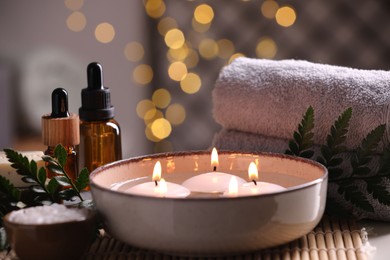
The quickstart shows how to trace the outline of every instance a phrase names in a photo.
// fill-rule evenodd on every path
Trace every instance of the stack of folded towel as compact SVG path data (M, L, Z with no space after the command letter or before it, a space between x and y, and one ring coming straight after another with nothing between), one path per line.
M350 158L351 152L357 148L368 133L381 124L386 124L390 128L390 72L375 70L361 70L337 66L318 64L297 60L286 60L278 61L243 58L239 58L222 70L213 91L213 101L214 105L213 114L215 119L223 128L214 138L213 145L220 149L229 150L254 151L261 151L283 153L288 149L288 143L306 111L309 106L314 107L315 125L313 131L316 154L318 154L320 145L326 144L326 136L330 133L330 128L339 115L349 107L353 108L353 112L345 145L349 152L342 154L342 158ZM390 208L380 204L375 213L355 212L356 216L390 220ZM378 146L376 152L381 153L388 144L390 133L387 128L382 142ZM373 160L372 170L378 166L378 157ZM341 166L347 168L351 166L346 164ZM329 190L337 188L330 185Z

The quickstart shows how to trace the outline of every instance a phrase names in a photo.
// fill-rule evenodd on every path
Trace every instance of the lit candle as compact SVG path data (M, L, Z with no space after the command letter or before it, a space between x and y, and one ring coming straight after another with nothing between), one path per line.
M147 182L136 185L127 189L126 192L129 193L139 195L156 197L177 198L182 198L186 197L190 194L189 190L181 185L175 183L167 182L161 177L161 165L160 161L157 161L154 167L152 178L152 182Z
M217 149L213 148L211 156L211 166L214 171L201 174L190 178L184 181L182 185L187 188L192 192L207 193L222 193L227 191L229 186L229 182L233 175L216 171L219 164ZM242 184L246 182L243 178L236 177L237 183Z
M249 196L277 192L285 190L286 188L276 184L265 182L258 182L258 170L256 164L253 162L251 162L248 168L248 175L251 182L249 182L239 185L237 181L235 176L232 177L229 182L229 188L227 192L224 192L223 196L230 197L245 196Z

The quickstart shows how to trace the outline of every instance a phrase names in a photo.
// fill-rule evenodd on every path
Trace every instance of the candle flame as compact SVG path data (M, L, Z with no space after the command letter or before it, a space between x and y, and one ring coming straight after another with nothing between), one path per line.
M216 167L218 167L219 166L218 153L215 147L212 149L211 158L211 166L212 166L214 171L216 171Z
M236 177L234 176L232 176L229 182L229 195L234 195L235 197L238 193L238 182Z
M250 180L254 181L258 180L258 170L256 164L253 162L251 162L248 168L248 175Z
M160 161L157 161L154 167L153 173L152 180L156 182L159 181L160 181L161 177L161 165Z

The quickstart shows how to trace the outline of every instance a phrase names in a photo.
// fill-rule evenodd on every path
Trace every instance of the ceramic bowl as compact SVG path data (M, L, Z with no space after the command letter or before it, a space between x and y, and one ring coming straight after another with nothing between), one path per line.
M80 259L87 249L95 235L97 224L97 213L92 211L87 211L86 219L82 221L72 221L60 223L48 224L21 224L10 221L10 213L4 216L3 220L9 243L19 259L37 260L54 259L58 260L67 259Z
M326 200L327 182L328 176L326 168L316 162L291 156L263 153L220 152L218 171L227 172L247 179L248 164L254 160L259 166L259 180L273 183L286 187L284 191L268 194L230 198L222 197L204 197L168 198L140 196L126 193L125 190L138 183L149 181L156 161L160 161L162 165L162 176L167 181L180 184L188 178L204 172L210 172L210 151L201 152L184 152L160 154L127 159L103 166L92 172L90 176L92 195L96 206L103 218L106 231L119 240L138 247L179 255L206 256L236 254L279 245L296 239L308 233L318 224L323 214Z

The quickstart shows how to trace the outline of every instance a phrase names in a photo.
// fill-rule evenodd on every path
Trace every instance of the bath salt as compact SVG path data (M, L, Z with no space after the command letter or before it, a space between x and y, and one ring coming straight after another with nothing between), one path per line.
M22 224L48 224L61 223L73 221L81 221L86 219L86 209L70 208L60 204L51 204L53 205L48 205L33 207L28 208L14 211L10 213L9 218L11 222Z

